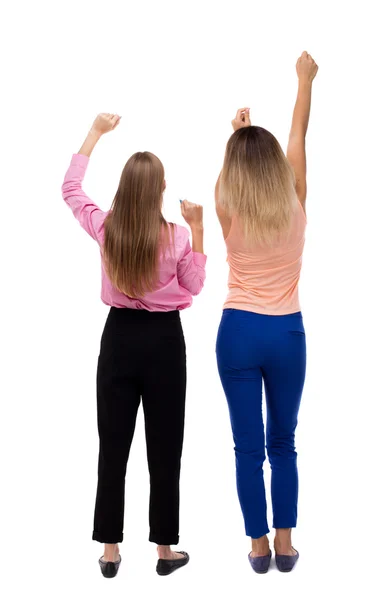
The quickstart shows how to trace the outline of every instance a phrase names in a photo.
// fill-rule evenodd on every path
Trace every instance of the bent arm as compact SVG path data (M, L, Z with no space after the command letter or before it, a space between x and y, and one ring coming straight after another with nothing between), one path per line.
M198 253L202 255L204 254L203 242L204 230L202 225L193 225L191 226L192 238L192 249L194 253Z
M117 114L101 113L96 118L87 136L78 153L73 156L70 166L67 171L62 188L62 194L63 198L81 225L90 236L97 241L99 241L105 218L108 213L103 212L83 191L82 184L91 154L99 140L104 134L115 129L120 122L120 118Z
M70 165L66 173L62 187L62 195L64 200L72 211L75 217L83 228L93 239L98 240L106 215L85 193L82 188L83 179L85 175L89 160L88 156L82 153L73 155Z
M177 275L180 285L189 291L194 296L199 294L203 288L206 276L205 266L207 259L202 250L202 237L200 240L200 233L196 231L192 227L193 245L193 251L188 239L182 256L178 262L177 269Z

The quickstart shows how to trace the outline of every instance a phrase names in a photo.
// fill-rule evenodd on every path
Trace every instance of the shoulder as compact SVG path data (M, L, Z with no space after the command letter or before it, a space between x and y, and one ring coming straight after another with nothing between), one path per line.
M181 225L177 224L170 224L170 226L174 226L174 234L175 244L177 245L181 245L185 246L190 237L190 233L188 229L185 227Z
M174 249L174 256L179 260L185 254L188 242L189 242L190 234L189 230L186 227L176 224L169 223L170 231L171 231Z
M107 217L109 213L101 211L95 211L93 218L93 227L95 235L95 238L99 245L103 245L105 237L105 222Z

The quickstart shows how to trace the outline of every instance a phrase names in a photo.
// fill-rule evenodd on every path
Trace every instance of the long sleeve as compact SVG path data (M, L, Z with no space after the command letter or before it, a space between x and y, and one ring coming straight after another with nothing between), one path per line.
M88 157L83 155L75 154L72 158L70 165L65 176L64 182L62 186L62 192L63 198L72 211L75 217L83 228L94 240L98 241L100 237L100 233L103 227L103 224L107 214L98 207L92 201L84 192L82 188L82 184L89 161Z
M206 276L205 267L207 259L206 255L195 252L193 252L188 238L183 254L177 264L177 274L180 285L189 291L194 296L198 295L203 288Z

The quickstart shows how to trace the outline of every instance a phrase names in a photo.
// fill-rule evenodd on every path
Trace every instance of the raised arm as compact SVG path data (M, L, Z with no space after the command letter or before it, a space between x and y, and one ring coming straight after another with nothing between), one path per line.
M189 202L185 199L181 204L181 213L184 219L190 227L192 234L192 240L193 252L204 254L203 243L203 236L204 232L203 221L203 206Z
M204 255L203 242L204 227L203 226L203 207L184 200L181 204L181 212L184 219L190 227L192 235L192 248L187 238L185 250L178 263L177 272L179 283L193 295L199 294L203 287L205 279L205 272L206 256Z
M309 121L311 102L312 83L318 71L318 67L313 59L307 52L303 52L297 63L296 68L299 80L297 97L294 110L287 151L287 157L295 172L296 184L296 190L299 200L305 209L305 204L307 191L306 178L306 149L305 140Z
M88 164L89 158L95 146L103 134L114 129L118 124L121 118L117 115L101 114L95 120L85 140L78 153L73 156L62 186L62 196L66 203L71 209L74 215L85 230L93 239L97 240L106 215L85 193L82 187L83 181Z

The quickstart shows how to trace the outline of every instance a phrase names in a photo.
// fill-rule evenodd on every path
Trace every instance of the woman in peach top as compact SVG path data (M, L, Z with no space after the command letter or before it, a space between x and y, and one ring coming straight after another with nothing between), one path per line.
M252 568L259 573L267 573L271 560L271 551L269 545L263 467L266 445L272 472L271 490L273 513L273 526L276 530L274 545L278 569L284 572L292 570L299 556L292 546L291 533L297 522L298 477L295 432L305 376L306 360L306 342L298 295L298 288L305 234L306 168L305 140L310 111L312 83L318 69L311 56L304 52L297 62L299 85L286 157L276 138L265 129L251 125L249 108L240 109L233 123L235 132L228 141L223 168L216 186L216 206L228 252L229 274L229 290L218 335L217 346L218 368L228 403L235 446L238 495L245 522L246 534L252 538L252 550L249 557ZM262 391L264 382L267 409L267 426L265 434L262 414Z

